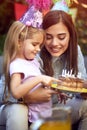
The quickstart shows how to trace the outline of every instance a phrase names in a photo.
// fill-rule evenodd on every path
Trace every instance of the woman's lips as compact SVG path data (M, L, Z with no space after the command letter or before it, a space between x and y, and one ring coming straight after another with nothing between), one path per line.
M61 48L51 48L53 47L49 48L51 51L51 52L56 53L60 52Z

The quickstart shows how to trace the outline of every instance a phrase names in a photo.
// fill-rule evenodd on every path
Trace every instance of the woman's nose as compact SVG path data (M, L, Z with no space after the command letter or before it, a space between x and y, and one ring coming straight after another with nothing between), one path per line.
M51 44L55 46L56 45L58 45L58 39L56 38L54 38L51 43Z

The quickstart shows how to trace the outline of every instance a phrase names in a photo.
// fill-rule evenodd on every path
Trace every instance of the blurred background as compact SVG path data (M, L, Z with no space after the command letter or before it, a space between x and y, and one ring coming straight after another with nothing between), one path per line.
M0 55L3 55L3 48L6 35L10 26L14 20L18 20L22 15L28 8L29 5L27 4L25 0L0 0ZM78 43L81 47L81 49L83 53L84 56L87 56L87 0L71 0L72 2L71 7L70 5L71 13L71 14L73 18L78 34Z

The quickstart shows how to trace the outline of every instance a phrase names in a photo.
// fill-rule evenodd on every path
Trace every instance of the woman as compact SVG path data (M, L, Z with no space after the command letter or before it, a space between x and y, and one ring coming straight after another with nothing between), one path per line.
M84 64L84 61L80 48L77 43L77 36L75 27L72 21L71 16L66 13L63 11L49 11L44 18L43 23L43 29L45 30L46 34L46 38L45 45L42 49L40 53L40 57L38 54L38 59L41 64L41 69L42 73L58 78L58 76L62 74L62 70L65 69L68 71L73 70L73 74L76 75L79 73L77 72L81 73L81 77L84 79L86 79L87 78L86 71ZM85 100L83 99L87 96L83 94L76 94L75 98L68 100L66 104L64 105L68 106L67 105L71 106L72 110L72 122L73 124L80 120L78 130L86 130L87 128L87 100ZM27 95L26 99L31 102L39 101L43 100L42 97L43 96L39 94L39 90L38 90L28 97ZM60 106L60 103L59 105L57 99L54 95L53 98L53 106ZM44 89L42 92L44 93ZM35 96L38 95L37 97ZM46 100L46 97L45 98Z

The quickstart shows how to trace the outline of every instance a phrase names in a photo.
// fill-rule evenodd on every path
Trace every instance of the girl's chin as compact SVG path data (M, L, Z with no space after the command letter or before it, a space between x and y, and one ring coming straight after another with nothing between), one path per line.
M29 61L34 60L35 57L30 57L32 58L28 57L30 58L26 58L26 60L31 60Z

